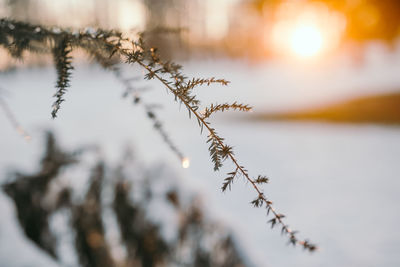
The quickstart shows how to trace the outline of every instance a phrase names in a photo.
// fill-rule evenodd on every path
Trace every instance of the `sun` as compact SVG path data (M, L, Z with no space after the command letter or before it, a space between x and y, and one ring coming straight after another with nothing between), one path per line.
M290 47L292 52L296 55L303 58L308 58L316 55L322 50L323 44L323 37L321 32L319 28L315 25L297 25L292 32L290 39Z
M269 52L282 59L293 60L291 59L313 62L320 62L334 53L339 49L345 33L347 22L345 15L341 13L334 11L324 4L320 3L309 3L310 1L281 1L285 3L279 5L267 22L270 22L265 26L264 44Z

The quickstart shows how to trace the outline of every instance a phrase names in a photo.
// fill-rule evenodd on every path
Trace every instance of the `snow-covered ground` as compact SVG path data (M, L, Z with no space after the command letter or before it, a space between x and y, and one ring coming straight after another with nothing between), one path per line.
M0 76L1 93L24 127L32 136L32 142L27 142L19 136L0 111L0 177L3 182L8 171L15 167L31 170L35 168L41 149L43 129L54 129L64 147L73 148L83 144L100 144L104 157L115 162L126 145L133 145L138 157L149 164L165 162L180 174L182 183L200 193L203 198L203 204L211 216L225 223L235 232L237 239L255 266L389 266L400 266L400 233L398 229L400 213L396 205L400 199L400 128L369 125L333 125L321 123L253 123L236 120L231 116L220 115L214 119L215 129L233 146L240 161L253 175L267 174L271 183L264 188L278 211L287 215L287 221L291 228L300 230L300 236L308 238L320 246L320 250L313 254L287 246L278 229L270 230L264 210L252 208L249 203L256 196L249 185L240 180L235 183L231 192L221 193L220 189L225 172L232 171L227 167L219 173L214 173L209 159L205 135L201 136L195 120L190 121L184 108L173 102L173 97L156 83L143 97L149 103L160 103L164 106L158 112L172 138L191 160L190 169L181 169L179 160L171 153L154 130L141 107L132 105L130 100L121 99L123 88L112 75L92 66L77 66L66 100L56 120L50 118L55 72L51 67L39 69L26 69ZM184 63L186 73L202 77L216 76L225 78L233 82L227 87L216 86L196 89L204 103L240 101L251 104L256 111L286 109L338 99L357 94L379 92L400 88L400 53L388 55L373 50L369 53L364 66L356 66L345 60L337 60L324 66L289 66L284 64L270 63L252 65L239 61L197 61ZM25 239L17 225L12 202L0 192L0 266L51 266L56 265ZM126 69L130 77L143 74L138 69Z

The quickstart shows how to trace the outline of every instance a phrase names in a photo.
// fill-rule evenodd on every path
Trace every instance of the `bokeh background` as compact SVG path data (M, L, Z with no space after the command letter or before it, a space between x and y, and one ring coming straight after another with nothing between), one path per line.
M137 81L138 86L148 88L141 97L160 106L156 111L174 141L190 160L190 167L183 169L180 162L159 137L144 110L121 98L124 89L112 74L91 63L83 53L75 53L73 78L62 109L56 121L50 118L56 74L51 57L26 54L23 61L12 59L4 50L0 50L0 98L3 104L0 110L0 176L3 183L13 170L35 171L43 148L43 131L53 129L64 147L73 148L88 144L98 144L101 157L111 164L117 163L123 150L128 146L133 147L137 158L156 169L161 163L171 168L171 176L181 177L179 183L183 190L199 195L206 213L232 232L248 266L400 266L400 260L400 213L397 205L400 200L400 41L400 2L385 0L314 0L185 0L2 0L0 4L0 16L54 27L118 29L134 37L136 32L161 28L180 29L171 33L147 37L149 44L159 47L162 57L181 63L188 77L220 77L231 81L228 87L210 86L197 92L203 103L239 101L253 105L253 112L244 114L224 113L213 118L216 129L235 149L237 156L252 174L264 173L271 178L265 190L277 209L287 215L287 222L303 236L318 244L319 250L313 254L289 246L278 230L270 230L264 212L250 207L249 202L254 198L250 186L243 181L236 182L231 192L221 194L220 189L224 173L213 173L205 141L207 136L200 136L196 121L189 120L160 85L154 82ZM60 265L31 243L19 229L13 202L1 192L0 245L0 266L74 266L78 260L72 256L64 257ZM86 184L79 178L82 172L76 171L77 175L63 174L63 179L78 187ZM127 77L142 77L142 71L134 67L123 70ZM9 120L5 104L18 120L18 130ZM163 214L155 206L153 214ZM163 230L168 232L168 224Z

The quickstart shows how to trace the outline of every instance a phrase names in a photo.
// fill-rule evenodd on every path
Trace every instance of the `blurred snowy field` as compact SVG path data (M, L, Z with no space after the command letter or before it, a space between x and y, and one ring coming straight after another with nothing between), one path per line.
M153 81L150 90L142 96L146 102L162 104L162 108L156 110L174 141L191 161L190 169L182 169L179 161L160 139L140 106L133 106L131 100L121 98L123 88L113 76L96 66L76 66L71 87L57 119L53 121L50 117L55 72L52 68L26 69L0 75L1 93L23 126L32 136L31 142L27 142L10 126L4 114L0 111L0 176L2 181L13 168L33 170L42 151L43 130L53 129L64 148L75 148L89 143L101 146L101 154L111 162L117 162L125 146L132 146L137 157L148 165L164 162L180 176L181 183L202 196L203 204L210 216L226 224L235 234L237 240L255 266L325 266L400 266L400 234L398 230L400 214L397 204L400 200L400 127L368 126L313 123L248 122L234 119L234 113L216 116L213 120L215 128L235 150L237 157L252 175L264 174L270 177L270 184L265 187L265 191L278 211L287 215L287 222L292 228L300 230L300 235L320 245L320 251L313 254L286 245L286 238L281 237L278 229L271 231L264 210L255 209L248 203L256 197L250 186L241 180L236 181L231 192L221 193L220 189L225 172L231 171L229 164L219 173L214 173L209 159L205 135L201 136L196 120L189 120L185 109L172 101L174 97ZM249 103L257 111L283 110L335 100L362 93L384 92L400 88L400 53L388 55L375 48L368 55L365 66L357 66L345 60L338 60L324 66L288 66L282 63L249 64L239 61L195 61L184 63L186 74L201 77L223 77L233 82L227 87L214 86L196 89L204 103L227 102L235 101ZM13 204L4 194L0 193L0 266L58 266L25 239L17 226ZM141 71L134 68L124 70L128 77L143 75Z

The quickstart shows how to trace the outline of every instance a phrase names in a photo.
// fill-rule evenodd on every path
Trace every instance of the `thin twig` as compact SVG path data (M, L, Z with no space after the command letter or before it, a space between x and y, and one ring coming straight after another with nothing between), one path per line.
M30 141L31 139L31 137L24 129L20 124L16 118L16 117L9 106L8 105L2 97L0 95L0 105L4 112L8 120L13 127L25 140Z

